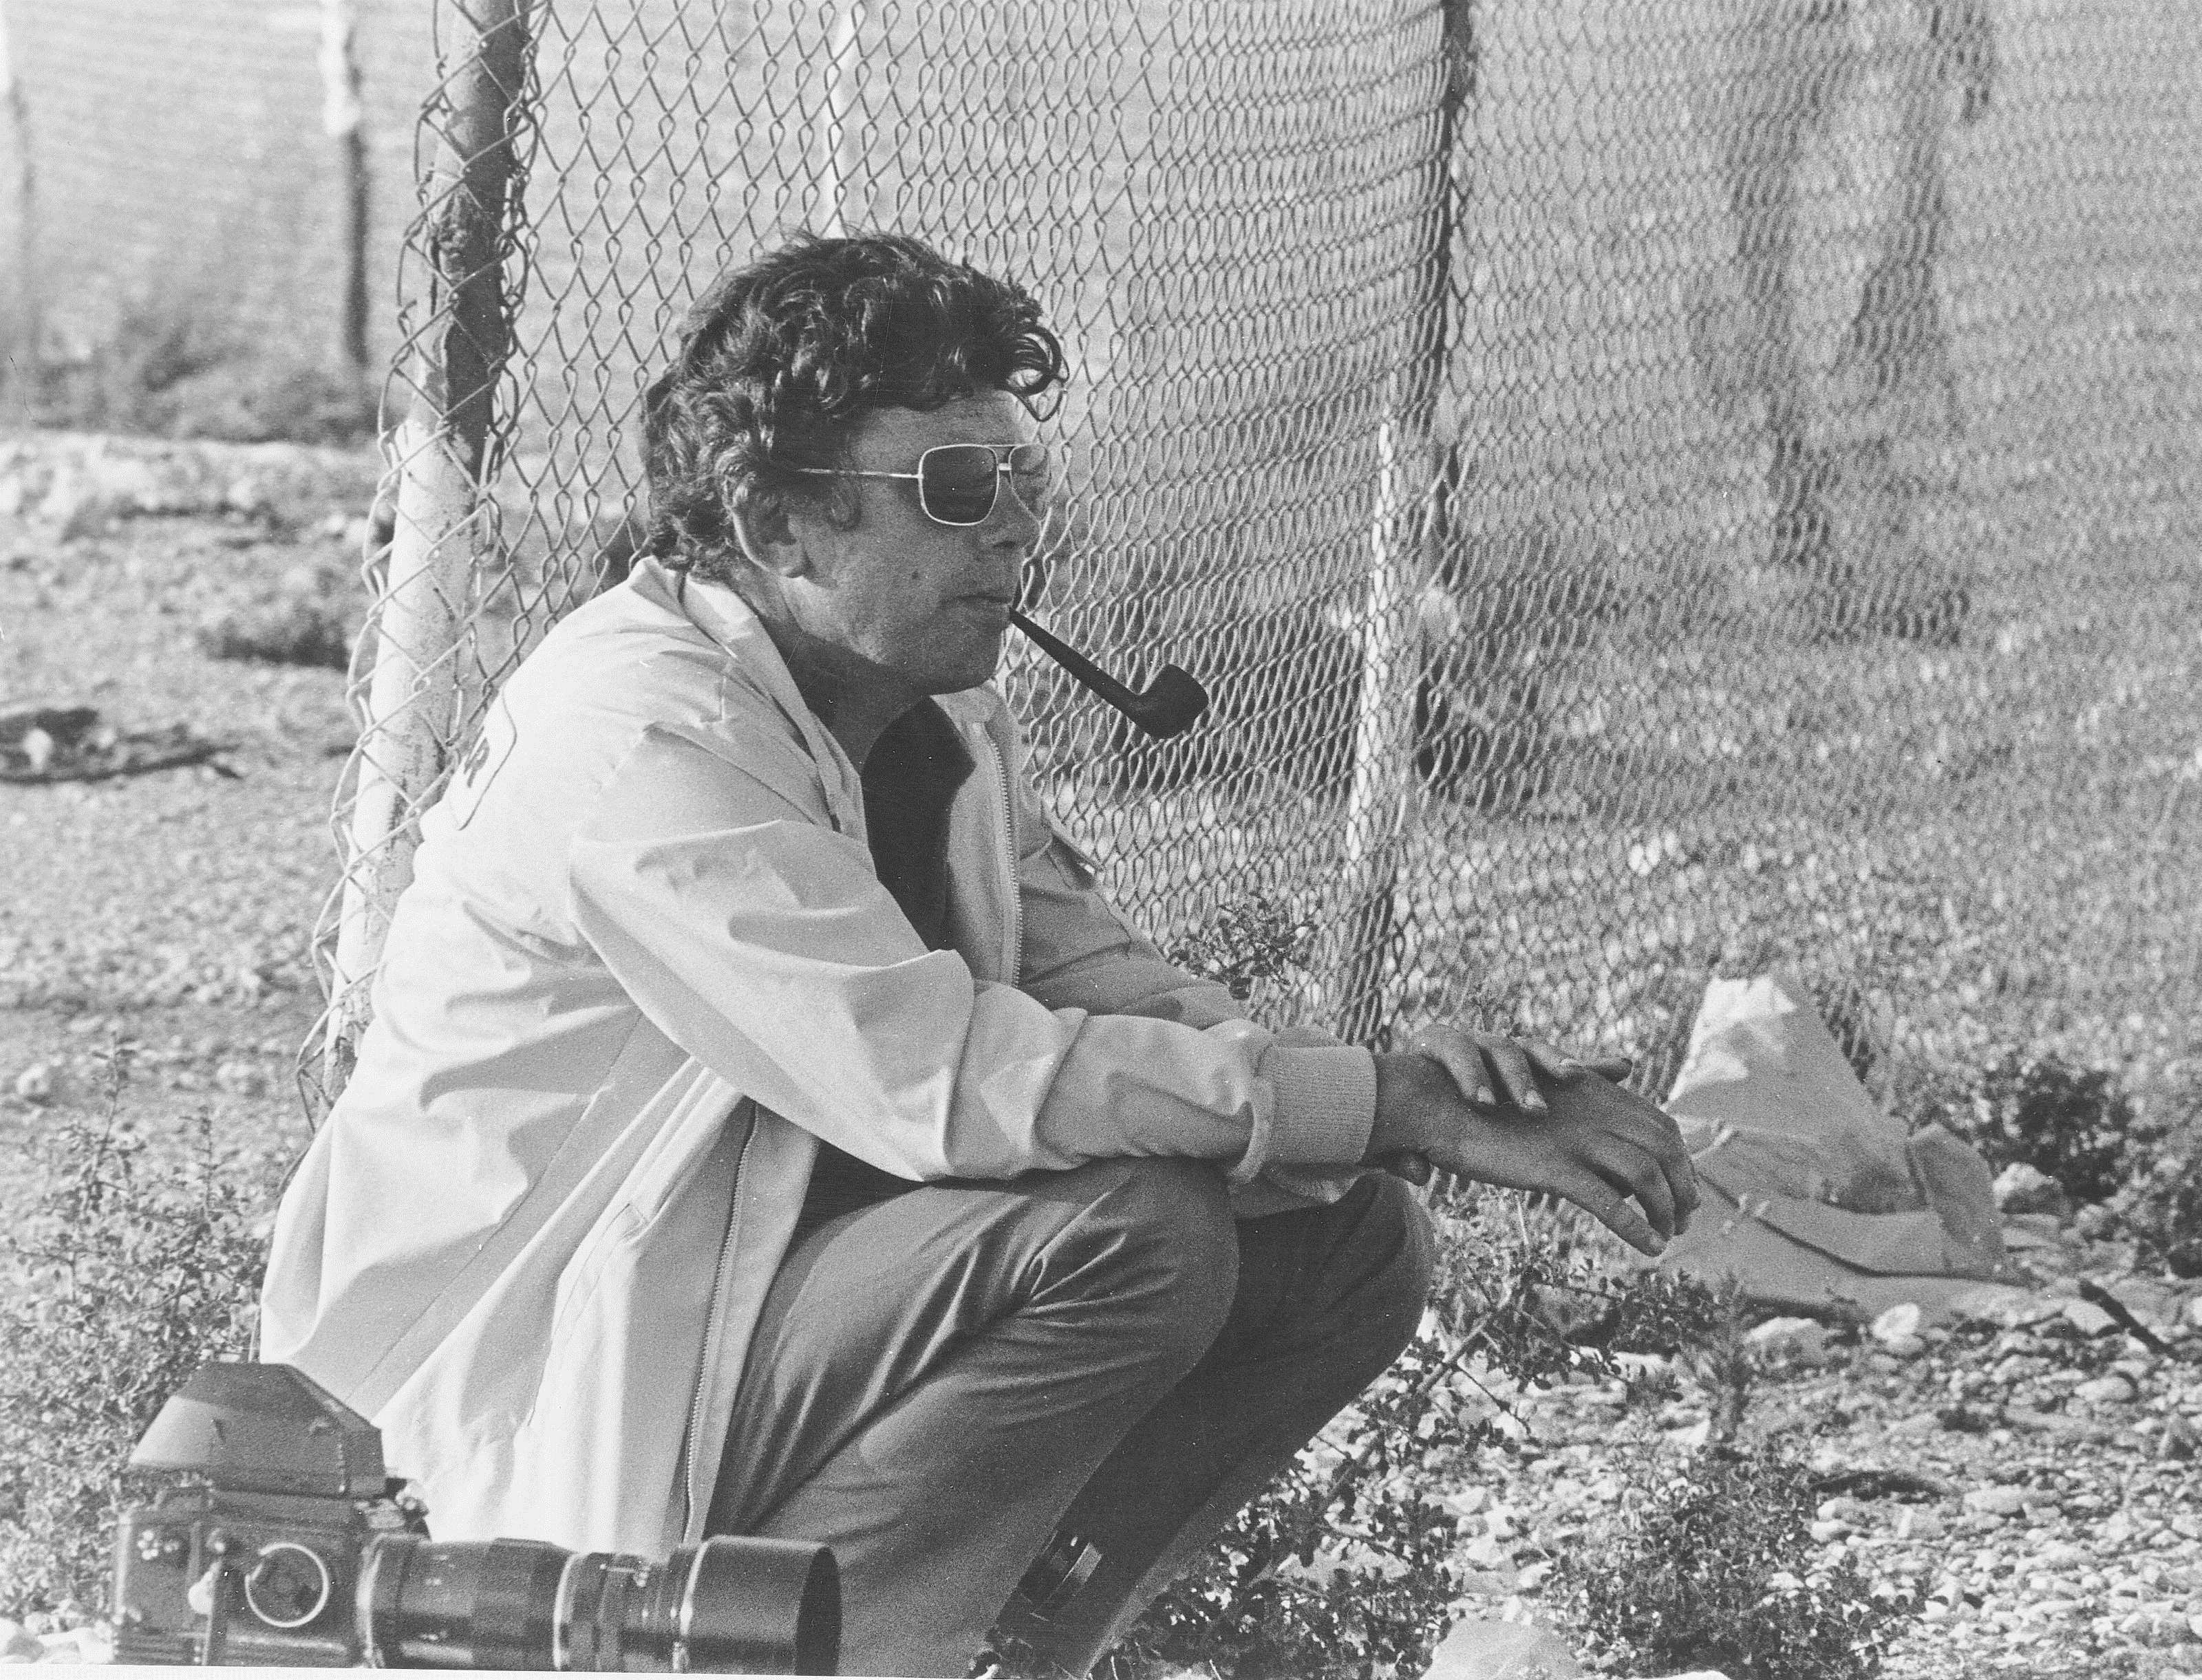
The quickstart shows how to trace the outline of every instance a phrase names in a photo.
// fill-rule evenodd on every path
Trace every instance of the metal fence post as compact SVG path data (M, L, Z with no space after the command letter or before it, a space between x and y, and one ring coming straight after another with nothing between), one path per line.
M0 115L3 115L15 162L12 193L16 224L17 302L10 323L23 369L35 377L44 325L39 278L37 271L36 179L27 101L11 50L7 6L0 0Z
M336 145L344 197L342 232L343 284L339 321L339 346L349 366L363 371L368 364L367 248L370 199L361 77L356 51L357 0L323 0L319 64L323 86L323 128Z
M1473 69L1469 0L1444 0L1441 49L1444 67L1435 145L1428 172L1428 232L1410 355L1389 381L1379 443L1380 481L1371 529L1370 569L1357 637L1360 678L1356 705L1352 768L1343 841L1343 886L1336 1026L1348 1042L1377 1043L1390 1029L1398 878L1414 794L1416 696L1421 674L1416 608L1437 542L1441 479L1432 432L1450 352L1449 307L1457 216L1452 153Z
M325 1042L324 1087L332 1096L349 1072L351 1048L368 1014L367 991L397 898L410 880L419 816L441 785L462 721L459 659L468 628L468 607L485 529L483 485L492 467L493 399L511 342L512 323L501 252L517 175L516 118L530 64L529 0L473 0L455 9L472 27L462 60L430 102L444 117L415 238L428 264L426 324L415 334L404 377L412 395L387 446L397 485L395 524L367 634L373 638L345 839L347 859Z

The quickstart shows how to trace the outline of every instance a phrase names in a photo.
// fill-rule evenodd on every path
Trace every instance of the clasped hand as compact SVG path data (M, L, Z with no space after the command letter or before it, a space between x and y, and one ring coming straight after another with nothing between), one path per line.
M1674 1121L1653 1104L1620 1086L1634 1065L1625 1059L1581 1061L1546 1047L1448 1025L1425 1031L1408 1051L1378 1055L1376 1118L1367 1160L1416 1182L1426 1182L1433 1169L1501 1187L1558 1195L1581 1206L1634 1248L1655 1254L1687 1226L1699 1201L1693 1167Z

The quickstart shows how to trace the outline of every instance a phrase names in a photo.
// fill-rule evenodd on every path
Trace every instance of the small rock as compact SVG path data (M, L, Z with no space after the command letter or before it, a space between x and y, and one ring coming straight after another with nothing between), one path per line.
M35 1662L44 1655L44 1647L38 1638L26 1631L20 1623L11 1619L0 1619L0 1662Z
M1474 1486L1445 1494L1440 1502L1456 1517L1464 1518L1480 1514L1490 1503L1490 1492L1486 1487Z
M1950 1301L1952 1315L1961 1321L1995 1323L2011 1330L2057 1315L2059 1303L2008 1284L1983 1283L1965 1289Z
M1569 1646L1551 1630L1530 1624L1477 1619L1457 1624L1438 1645L1427 1673L1429 1680L1574 1680L1586 1672Z
M1943 1518L1934 1512L1907 1507L1899 1518L1895 1533L1899 1541L1913 1540L1922 1542L1940 1538L1946 1533L1947 1526Z
M270 497L266 488L260 481L248 474L238 477L228 485L223 494L222 505L227 510L249 514L264 512L270 505Z
M2024 1509L2028 1501L2027 1491L2015 1487L1992 1485L1968 1490L1964 1498L1964 1504L1969 1512L2000 1518L2017 1516Z
M37 1063L25 1069L14 1082L14 1094L23 1101L40 1104L49 1101L54 1094L55 1082L51 1068L47 1064Z
M1815 1319L1798 1317L1781 1317L1765 1320L1746 1333L1745 1341L1763 1359L1809 1363L1819 1361L1825 1354L1827 1341L1826 1327Z
M1458 1548L1453 1555L1472 1566L1481 1570L1495 1571L1510 1568L1510 1548L1500 1541L1487 1534Z
M2136 1389L2132 1379L2121 1372L2113 1372L2076 1385L2073 1392L2075 1397L2091 1405L2119 1406L2131 1404L2136 1397Z
M265 1090L266 1081L261 1069L250 1063L234 1060L223 1061L215 1069L214 1080L218 1088L232 1094L244 1096L257 1096Z
M2062 1316L2084 1336L2092 1337L2104 1335L2118 1327L2117 1320L2105 1309L2084 1300L2074 1298L2064 1301L2061 1307Z
M1858 1531L1852 1524L1840 1518L1828 1518L1812 1522L1809 1527L1810 1536L1816 1543L1822 1544L1852 1535Z
M2187 1301L2183 1319L2187 1326L2194 1329L2202 1330L2202 1294L2197 1294Z
M44 1650L40 1660L46 1664L103 1665L112 1660L111 1638L105 1629L97 1624L86 1624L44 1636L40 1642Z
M2070 1202L2058 1182L2025 1162L2013 1162L2004 1169L1993 1181L1993 1192L1997 1207L2007 1214L2069 1213Z
M1921 1309L1916 1302L1903 1302L1887 1308L1873 1321L1869 1333L1875 1342L1893 1351L1896 1345L1919 1342L1918 1331L1921 1322Z

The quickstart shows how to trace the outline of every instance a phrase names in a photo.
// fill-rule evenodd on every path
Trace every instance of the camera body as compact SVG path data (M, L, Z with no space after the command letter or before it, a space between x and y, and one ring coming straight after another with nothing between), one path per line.
M180 1486L162 1490L150 1504L130 1508L119 1519L116 1539L116 1662L128 1664L217 1663L350 1667L369 1660L356 1609L362 1570L377 1535L426 1532L416 1516L390 1498L350 1499Z
M219 1362L202 1368L164 1407L131 1458L133 1468L189 1472L197 1477L121 1514L115 1540L115 1661L127 1664L833 1673L839 1658L839 1572L827 1548L792 1542L713 1537L659 1562L620 1554L577 1554L535 1540L433 1542L421 1511L386 1474L375 1428L293 1367Z

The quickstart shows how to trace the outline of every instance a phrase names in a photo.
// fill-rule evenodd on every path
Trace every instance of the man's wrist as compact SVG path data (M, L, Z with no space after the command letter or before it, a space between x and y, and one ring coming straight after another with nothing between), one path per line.
M1375 1118L1363 1165L1374 1166L1400 1154L1421 1154L1432 1140L1434 1119L1441 1110L1451 1079L1441 1065L1418 1051L1376 1054Z

